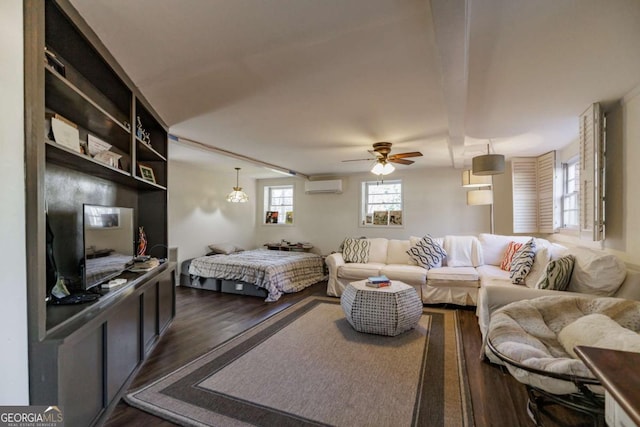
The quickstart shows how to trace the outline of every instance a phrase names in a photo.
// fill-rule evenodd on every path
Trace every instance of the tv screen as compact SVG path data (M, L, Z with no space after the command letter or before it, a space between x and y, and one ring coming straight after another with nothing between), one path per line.
M83 287L86 290L120 274L125 270L134 257L135 242L134 235L134 208L91 205L85 204L83 208L83 230L84 252Z

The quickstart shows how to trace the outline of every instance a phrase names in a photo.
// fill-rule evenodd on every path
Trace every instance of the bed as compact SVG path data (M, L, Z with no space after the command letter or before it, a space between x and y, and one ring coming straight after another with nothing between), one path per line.
M267 294L266 301L271 302L276 301L285 293L297 292L324 279L322 257L316 254L301 252L275 251L266 249L257 249L225 255L211 255L193 259L189 266L189 275L193 278L210 278L226 280L237 280L255 285L266 290Z

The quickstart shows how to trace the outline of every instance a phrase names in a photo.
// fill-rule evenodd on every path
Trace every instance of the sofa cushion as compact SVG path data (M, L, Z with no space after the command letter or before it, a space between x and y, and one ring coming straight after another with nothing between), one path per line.
M427 271L427 276L428 280L441 280L464 281L479 281L479 275L475 267L441 267L439 268L434 268Z
M569 285L567 289L574 292L587 293L602 296L610 296L614 294L620 286L624 280L626 275L626 267L623 261L614 255L600 251L584 248L574 248L569 251L575 256L574 268Z
M482 250L478 239L474 236L455 236L447 235L444 239L443 247L447 255L446 260L447 266L454 267L475 267L484 264L482 254Z
M369 262L387 264L388 242L389 242L387 238L370 238L366 240L368 240L371 244L369 252Z
M532 237L527 243L523 244L521 248L517 251L513 259L510 270L510 276L512 283L520 285L525 283L525 279L532 267L534 260L536 247L534 239Z
M562 291L566 289L570 281L574 265L574 255L568 255L566 256L549 262L545 268L545 272L537 282L535 287L539 289L549 289Z
M580 345L632 352L640 352L640 334L624 327L606 315L599 313L593 313L581 317L565 326L558 334L558 340L567 352L577 359L579 357L574 353L574 348Z
M550 247L541 247L541 248L537 246L537 250L535 255L533 264L529 273L525 279L525 285L530 288L535 288L541 276L545 273L547 265L550 260ZM536 239L536 245L539 243Z
M386 275L389 279L402 281L408 284L415 285L420 285L425 283L426 277L426 271L424 268L417 266L401 264L387 264L381 268L380 273Z
M442 261L446 256L447 254L441 246L430 236L426 235L407 251L407 254L420 266L427 269L442 266Z
M347 238L344 242L343 252L343 257L345 262L350 263L367 263L369 260L369 253L371 245L370 241L366 239Z
M512 236L500 235L485 233L481 233L478 237L482 250L484 260L484 264L499 266L504 257L504 255L508 246L511 241L515 241L517 243L525 243L532 237L528 236Z
M407 250L411 247L410 240L403 240L389 239L387 247L387 251L386 264L400 264L415 265L412 261L410 257L407 253Z
M511 241L508 245L503 259L500 264L500 267L502 270L509 271L514 257L517 251L521 248L522 244L517 242Z
M379 275L381 270L385 265L381 263L348 263L339 267L337 276L341 278L352 279L364 279L373 276Z

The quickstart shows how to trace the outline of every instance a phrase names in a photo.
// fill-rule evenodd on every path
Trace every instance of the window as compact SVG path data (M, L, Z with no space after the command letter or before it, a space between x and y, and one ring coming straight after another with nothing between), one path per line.
M403 207L402 198L402 180L390 180L383 183L372 181L362 182L362 201L361 224L367 226L400 226L403 224L402 211Z
M562 214L563 222L563 228L575 229L579 228L580 218L579 202L580 198L579 192L580 186L580 165L578 157L562 164L563 176Z
M293 224L294 200L294 185L278 185L276 186L265 186L264 191L264 204L265 224Z

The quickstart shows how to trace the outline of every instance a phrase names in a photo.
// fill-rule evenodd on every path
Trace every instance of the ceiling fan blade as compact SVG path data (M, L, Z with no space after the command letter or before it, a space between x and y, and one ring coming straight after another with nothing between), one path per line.
M404 153L398 153L388 157L391 159L400 159L410 157L418 157L423 156L421 152L406 152Z
M342 160L342 162L348 162L365 161L374 161L378 159L374 158L362 158L360 159L354 159Z
M392 163L407 165L410 165L414 163L414 161L410 160L403 159L399 158L389 158L388 161Z

